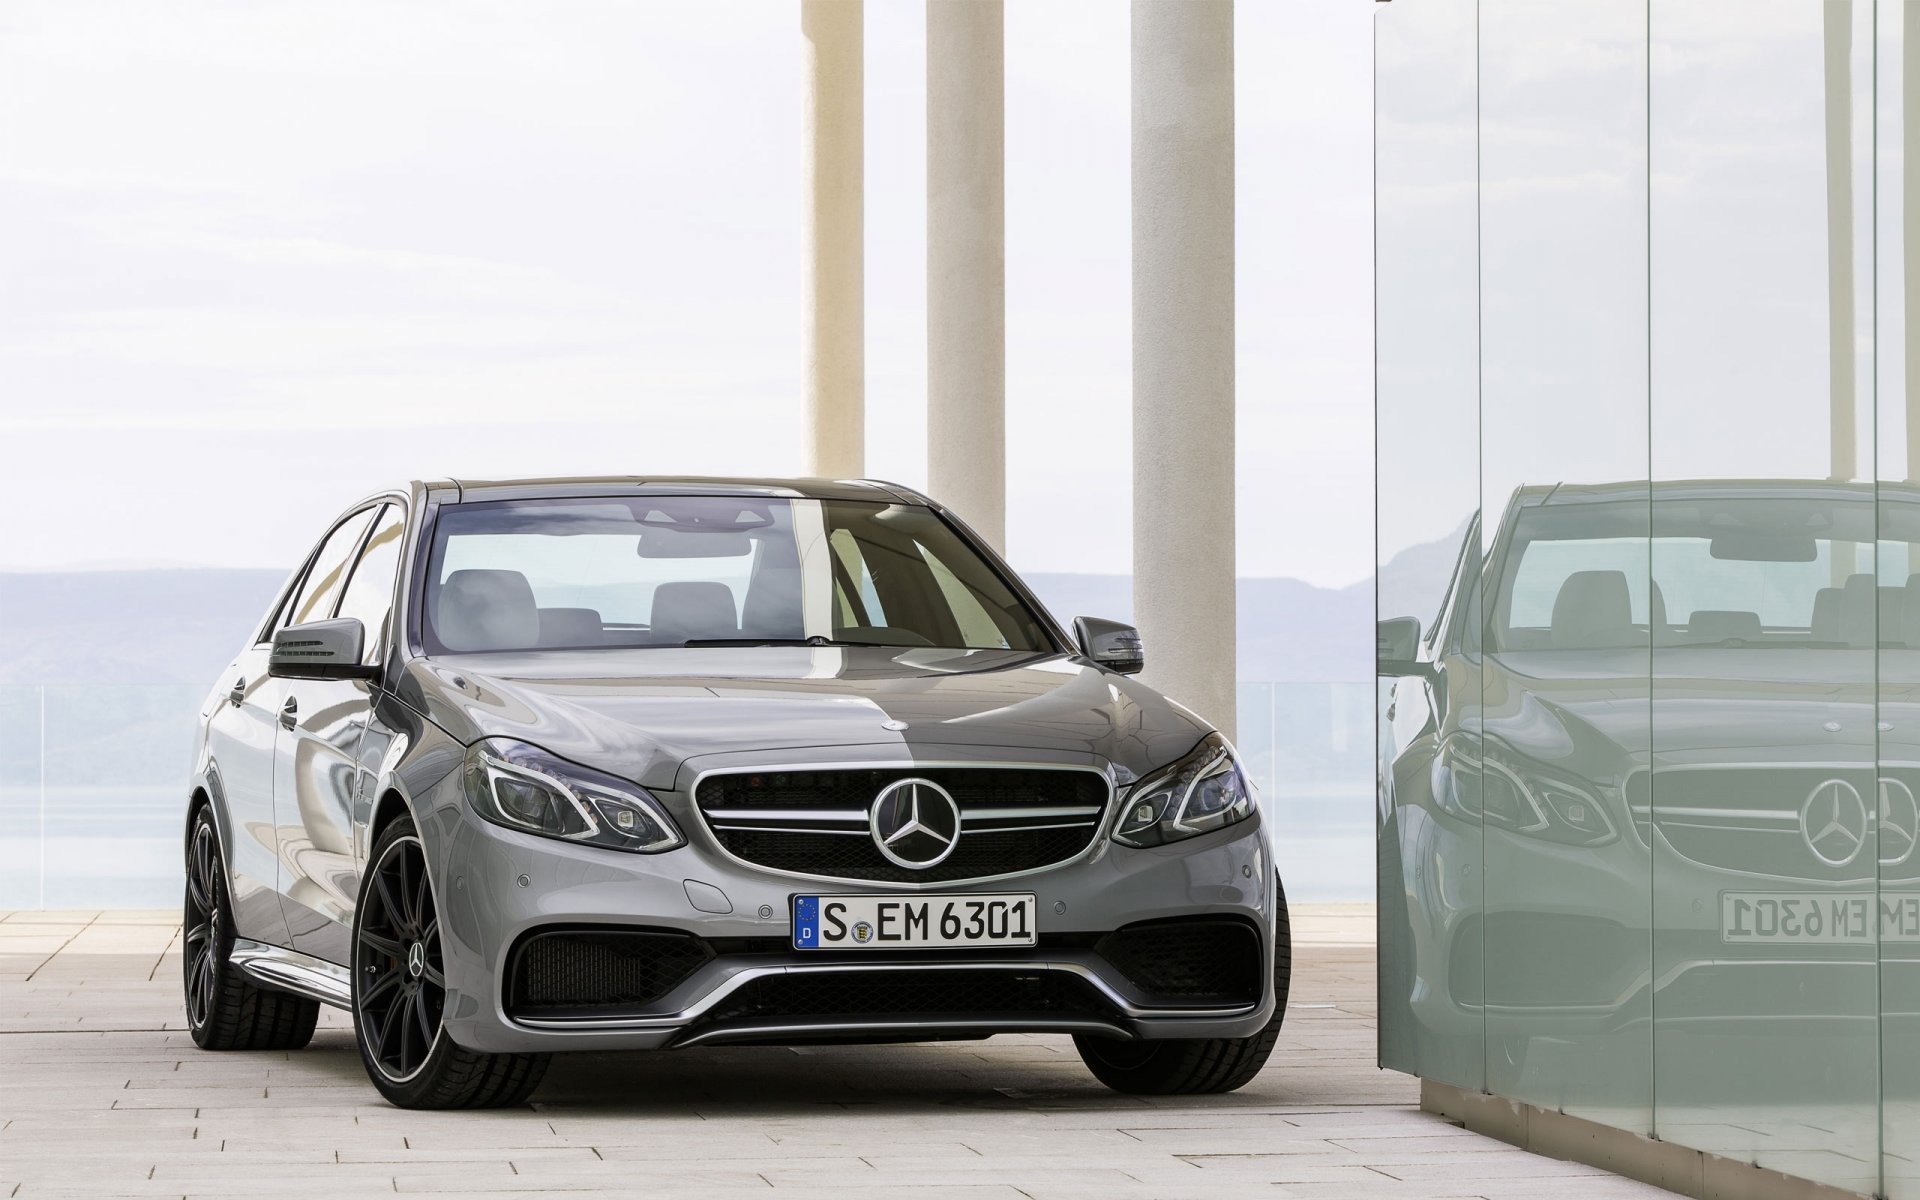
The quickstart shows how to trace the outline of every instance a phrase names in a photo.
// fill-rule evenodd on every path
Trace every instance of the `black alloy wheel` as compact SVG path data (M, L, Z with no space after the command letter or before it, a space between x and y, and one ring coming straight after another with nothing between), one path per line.
M547 1055L477 1053L456 1045L444 1030L447 984L441 922L422 842L411 819L401 816L379 835L362 886L356 915L353 960L353 1005L356 1039L371 1080L384 1097L399 1107L432 1109L497 1107L522 1103L538 1084L547 1066Z
M445 1002L444 965L439 944L439 923L428 879L423 849L417 836L407 835L389 841L369 872L369 882L358 924L355 953L356 1005L373 1065L392 1082L403 1083L421 1072L439 1037Z
M216 879L218 868L218 848L211 822L196 821L186 862L187 887L183 916L184 953L183 958L185 999L190 1026L197 1029L205 1025L217 999L216 964L222 915L218 900L220 892Z
M229 887L212 809L203 803L195 812L187 841L182 926L183 997L192 1037L201 1048L212 1050L291 1050L307 1046L316 1025L319 1005L316 1001L265 987L250 979L229 961L235 938Z

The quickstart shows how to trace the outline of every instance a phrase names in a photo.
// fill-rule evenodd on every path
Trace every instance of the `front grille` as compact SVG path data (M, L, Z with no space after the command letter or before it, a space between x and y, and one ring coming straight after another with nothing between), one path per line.
M776 771L709 775L699 783L694 798L711 831L728 852L747 862L783 872L874 882L949 882L1033 870L1072 859L1090 846L1106 809L1110 790L1105 775L1087 769L1005 768L909 768ZM881 854L870 834L868 820L871 803L886 785L905 778L925 778L950 792L961 811L960 837L951 855L924 870L898 866Z
M524 938L510 955L506 1010L511 1017L600 1017L640 1011L662 999L713 956L706 943L690 934L661 930L604 930L576 928L538 931Z
M1626 797L1638 824L1656 826L1664 840L1681 855L1703 865L1809 883L1850 883L1874 877L1881 867L1872 829L1882 804L1893 805L1907 790L1920 791L1920 778L1915 772L1889 766L1877 781L1872 766L1863 764L1750 763L1720 766L1664 766L1652 773L1637 771L1626 783ZM1845 797L1844 832L1828 837L1817 854L1803 825L1802 812L1817 789L1832 788ZM1830 810L1811 813L1819 828L1825 827Z
M905 970L807 973L763 977L742 986L719 1004L707 1017L711 1024L798 1019L817 1019L853 1022L901 1017L946 1018L1111 1017L1113 1010L1090 985L1075 976L1051 971L963 970Z
M1231 918L1179 918L1130 925L1100 938L1094 950L1152 1000L1219 1003L1257 1003L1264 992L1261 975L1262 947L1254 925Z

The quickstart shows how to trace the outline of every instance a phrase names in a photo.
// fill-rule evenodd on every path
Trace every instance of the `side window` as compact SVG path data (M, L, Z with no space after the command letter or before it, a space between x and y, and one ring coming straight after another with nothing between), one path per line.
M350 558L373 516L375 509L366 509L352 515L335 528L326 538L280 623L281 627L329 618L340 593Z
M370 665L377 660L391 614L394 586L399 564L406 515L400 506L390 504L382 510L364 549L353 567L338 609L338 617L360 619L366 631L363 660Z

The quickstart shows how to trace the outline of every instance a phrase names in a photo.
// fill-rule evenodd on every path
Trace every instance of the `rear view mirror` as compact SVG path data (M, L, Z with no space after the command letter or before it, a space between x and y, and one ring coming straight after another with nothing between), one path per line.
M1818 547L1814 536L1767 531L1718 533L1710 541L1710 556L1715 560L1764 562L1815 562L1818 557Z
M1075 634L1083 656L1100 666L1121 674L1136 674L1145 668L1142 637L1136 628L1122 623L1090 617L1078 617L1074 623Z
M1418 661L1422 623L1416 618L1405 617L1382 620L1377 623L1377 646L1376 651L1377 675L1387 677L1422 676L1431 673L1431 665Z
M275 632L267 671L271 677L301 679L377 679L380 668L362 663L365 632L362 622L355 618L339 618L285 627Z

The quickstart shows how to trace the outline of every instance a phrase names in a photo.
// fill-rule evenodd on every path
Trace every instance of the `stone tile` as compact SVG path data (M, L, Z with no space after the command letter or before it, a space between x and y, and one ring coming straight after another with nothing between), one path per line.
M1550 1192L1558 1200L1662 1195L1656 1189L1519 1151L1418 1111L1417 1081L1375 1069L1371 906L1301 906L1296 912L1296 976L1289 1020L1267 1071L1229 1097L1125 1097L1104 1090L1083 1070L1068 1038L1022 1034L983 1042L874 1047L723 1048L559 1059L529 1106L495 1113L421 1113L387 1107L366 1083L345 1015L326 1009L313 1044L299 1053L205 1054L191 1043L179 1008L177 931L168 912L0 913L0 1197L328 1196L394 1192L512 1197L664 1191L687 1197L767 1194L787 1200L891 1200L907 1192L936 1200L1214 1199L1251 1190L1268 1197L1517 1200Z

